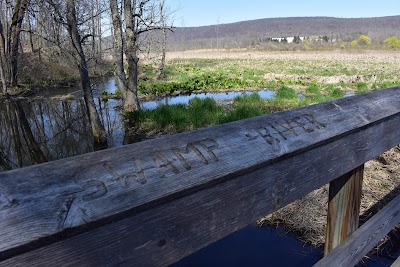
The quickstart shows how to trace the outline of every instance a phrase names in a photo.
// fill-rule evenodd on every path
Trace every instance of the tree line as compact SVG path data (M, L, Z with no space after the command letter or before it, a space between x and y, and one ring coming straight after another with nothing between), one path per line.
M105 142L105 131L97 114L91 90L91 84L88 67L88 60L94 61L101 59L104 51L103 42L104 27L108 24L113 38L113 45L112 49L114 68L117 84L122 96L125 111L132 111L140 108L137 95L138 81L138 55L144 35L156 30L161 36L158 40L163 48L160 69L164 67L165 56L166 36L168 30L172 29L172 23L165 5L165 0L24 0L6 0L0 2L0 74L3 94L7 94L9 89L18 86L18 75L20 70L18 66L19 54L24 51L23 43L30 48L31 53L40 53L45 48L55 48L65 57L72 61L79 71L81 85L95 141L100 142Z

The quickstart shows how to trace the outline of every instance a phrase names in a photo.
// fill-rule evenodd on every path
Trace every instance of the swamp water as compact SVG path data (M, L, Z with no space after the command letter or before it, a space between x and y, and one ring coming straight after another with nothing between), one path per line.
M0 171L4 171L40 163L64 158L95 151L88 118L81 91L77 88L59 88L41 92L36 96L41 99L31 99L0 102ZM304 245L293 237L284 233L282 228L265 227L261 228L254 225L251 225L199 251L175 264L173 266L253 266L257 265L268 266L311 266L319 260L323 254L322 249ZM121 101L112 99L106 102L98 100L102 92L115 93L115 80L111 79L98 84L94 93L99 114L107 133L108 147L117 147L137 141L125 135L124 119L121 113ZM242 94L242 92L230 92L228 93L207 93L195 95L170 97L143 102L142 108L150 109L162 104L186 103L194 97L211 97L221 102L226 101ZM68 94L73 95L76 99L67 101L51 100L52 97ZM378 258L366 266L390 266L390 264ZM258 91L262 98L274 98L274 92L268 90Z

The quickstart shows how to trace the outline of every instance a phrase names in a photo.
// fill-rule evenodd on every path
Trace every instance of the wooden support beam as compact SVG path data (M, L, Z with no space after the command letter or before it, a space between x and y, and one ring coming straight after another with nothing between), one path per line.
M378 242L398 224L400 223L400 195L399 195L359 228L338 246L334 248L331 252L319 261L314 267L324 267L328 266L343 267L354 267Z
M359 224L359 215L360 209L362 188L364 164L348 173L335 180L330 183L327 223L324 251L325 255L326 255L334 248L338 245L357 229Z

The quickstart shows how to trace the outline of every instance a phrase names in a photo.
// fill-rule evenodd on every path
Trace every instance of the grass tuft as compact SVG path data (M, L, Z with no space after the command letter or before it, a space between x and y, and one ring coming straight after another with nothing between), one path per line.
M220 118L219 123L221 124L236 121L245 119L262 115L262 111L256 107L253 106L243 105L232 110L228 111L225 115Z
M293 89L285 86L281 86L278 90L276 94L276 99L280 100L285 99L297 99L298 97L298 96L297 92Z
M357 87L356 94L361 94L366 93L370 91L368 87L368 84L363 82L359 82L358 84L357 82Z
M306 88L306 93L309 95L313 96L317 96L321 95L320 89L317 87L319 86L313 85L310 86Z
M343 91L339 88L332 85L328 85L326 89L326 91L328 91L330 97L335 98L340 98L344 96Z

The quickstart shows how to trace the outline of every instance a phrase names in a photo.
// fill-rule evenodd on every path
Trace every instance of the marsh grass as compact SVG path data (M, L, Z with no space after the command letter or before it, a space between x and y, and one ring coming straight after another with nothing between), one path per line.
M285 86L281 86L278 90L276 94L276 98L277 100L290 99L297 99L298 97L298 93L293 89L289 87Z
M255 93L247 94L243 93L242 95L234 98L232 102L232 106L234 107L245 106L252 106L260 109L265 105L265 101L262 99L258 93L254 92Z
M217 103L214 99L210 98L201 99L197 98L191 99L188 104L165 105L161 105L152 110L141 110L128 113L127 115L130 125L137 128L146 128L146 126L154 128L158 131L163 131L163 129L174 129L169 133L180 132L240 120L290 109L326 101L333 99L332 97L322 95L317 87L309 89L313 94L301 100L298 99L297 92L293 89L288 87L282 86L278 91L275 99L262 99L258 93L244 94L233 99L228 107ZM146 131L150 131L155 129L141 129Z
M359 82L358 84L357 82L357 87L356 94L361 94L366 93L370 91L368 86L369 85L363 82Z
M281 86L277 91L274 99L262 99L257 92L249 94L244 93L240 96L236 97L230 102L229 106L225 106L217 103L213 98L204 98L206 99L195 98L191 99L188 104L165 105L161 105L152 110L141 110L128 113L129 123L133 126L146 125L157 128L160 131L166 128L175 130L171 132L180 132L234 121L295 108L327 101L343 96L341 89L332 86L325 88L323 94L318 86L314 85L306 88L304 99L299 99L297 91L295 89L285 86Z
M154 109L150 110L140 110L127 113L130 125L135 126L149 122L155 123L159 129L161 129L173 126L177 132L214 125L218 123L220 117L223 116L223 107L217 104L215 100L211 98L199 99L200 98L195 98L190 101L188 105L184 104L166 105L161 105Z
M221 124L236 121L245 119L262 115L262 111L258 108L254 106L248 105L241 105L227 112L224 116L220 117L218 123Z
M187 115L189 123L189 126L195 128L199 128L208 126L216 124L220 118L224 114L223 107L217 104L215 100L211 98L199 99L201 98L193 98L189 103L187 111Z
M336 87L332 85L328 85L325 89L325 91L327 91L330 97L335 98L333 99L337 98L340 98L344 96L344 94L342 90L338 87Z
M188 104L161 105L152 110L140 110L127 113L130 125L137 128L149 126L158 128L157 131L162 131L167 128L174 129L173 132L179 132L225 123L257 116L262 115L263 111L257 106L261 105L262 99L254 95L246 96L245 95L235 99L236 103L234 108L225 111L223 106L218 104L214 99L210 98L203 99L197 98L192 99ZM149 131L155 129L143 129Z
M310 85L312 86L307 87L305 91L306 91L307 94L313 96L317 96L321 95L321 92L318 86L314 85Z

